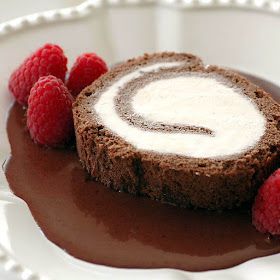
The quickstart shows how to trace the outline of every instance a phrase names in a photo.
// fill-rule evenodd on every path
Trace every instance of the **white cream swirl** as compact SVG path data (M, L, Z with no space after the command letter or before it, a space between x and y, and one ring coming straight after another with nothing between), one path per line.
M137 90L132 100L132 107L135 112L145 119L156 122L204 127L213 131L215 135L208 135L189 132L168 132L144 130L134 126L120 117L116 111L114 101L120 87L148 72L157 71L163 68L171 68L180 65L180 62L164 62L142 67L122 77L102 93L94 106L94 110L104 125L117 135L138 149L167 154L174 154L197 158L211 158L231 156L244 152L255 146L265 132L266 120L253 101L243 94L236 88L229 87L212 77L202 77L193 75L168 78L154 81Z

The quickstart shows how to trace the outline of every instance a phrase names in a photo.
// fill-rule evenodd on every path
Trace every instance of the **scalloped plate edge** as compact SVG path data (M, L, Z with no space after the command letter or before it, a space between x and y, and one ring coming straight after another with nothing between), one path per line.
M88 0L76 6L60 9L56 9L32 14L20 17L1 23L0 24L0 39L4 39L9 34L43 24L45 24L82 18L90 15L94 9L110 6L110 7L132 5L163 5L172 8L184 8L188 9L199 8L234 8L258 10L262 12L270 12L280 16L280 1L274 0L273 1L267 0L103 0ZM62 258L68 262L70 258L73 264L83 267L84 270L96 268L96 273L95 277L102 279L123 279L126 277L133 277L135 280L153 276L162 277L159 279L202 279L224 279L227 277L236 275L237 271L233 272L232 270L238 270L238 278L233 279L251 279L255 276L261 279L267 275L261 272L263 269L258 269L258 263L269 259L276 263L280 260L275 259L275 255L252 260L235 267L229 269L198 273L193 273L170 269L156 269L144 270L130 269L128 270L95 265L74 258L52 243L44 237L50 246L57 250ZM24 265L19 262L16 257L12 256L2 244L0 238L0 267L5 271L9 272L19 279L24 280L49 280L51 279L33 272ZM23 207L31 222L35 222L25 202L7 190L0 190L0 207L4 204L11 204L15 206L19 209ZM244 268L249 266L255 271L247 278L247 273ZM129 276L123 276L124 271L129 272ZM266 261L265 263L270 269L274 270ZM38 228L36 234L42 234ZM131 275L137 273L140 278ZM280 273L275 270L275 275ZM97 272L98 268L101 271Z

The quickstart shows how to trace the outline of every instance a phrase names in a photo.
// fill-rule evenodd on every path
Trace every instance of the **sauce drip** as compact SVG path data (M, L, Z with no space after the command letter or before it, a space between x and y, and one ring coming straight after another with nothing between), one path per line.
M263 234L257 232L251 224L251 218L248 211L244 210L219 213L200 210L192 210L176 208L170 205L166 205L141 197L135 197L128 194L115 192L91 180L81 166L75 150L56 150L39 147L32 142L25 127L24 112L19 105L14 104L10 111L7 126L7 131L11 147L11 156L5 167L6 176L10 186L14 193L26 201L35 219L42 230L49 239L75 257L94 263L118 267L135 268L159 268L163 267L183 269L193 271L228 268L253 258L269 255L280 252L280 241ZM280 100L280 88L268 82L249 76L254 82L259 84L274 95L276 99Z

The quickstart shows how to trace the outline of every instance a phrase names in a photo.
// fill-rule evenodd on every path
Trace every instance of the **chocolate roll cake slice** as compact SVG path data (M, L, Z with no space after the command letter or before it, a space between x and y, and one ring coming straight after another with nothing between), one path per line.
M213 66L204 67L200 59L189 54L159 53L130 60L114 68L80 93L73 107L77 147L82 164L95 179L116 190L145 195L157 200L187 207L191 206L212 209L233 208L251 200L266 177L279 166L279 155L280 133L279 129L280 107L266 92L236 73Z

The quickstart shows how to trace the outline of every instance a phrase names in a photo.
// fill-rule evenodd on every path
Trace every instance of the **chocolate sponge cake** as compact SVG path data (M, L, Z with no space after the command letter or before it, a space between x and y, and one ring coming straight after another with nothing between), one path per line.
M210 209L220 209L237 207L253 198L258 188L269 174L279 166L280 122L280 106L264 91L241 76L231 71L212 66L204 67L200 59L190 54L159 53L133 59L117 66L81 92L73 107L75 129L78 153L82 163L87 170L95 179L116 190L148 196L154 199L186 207L200 207Z

